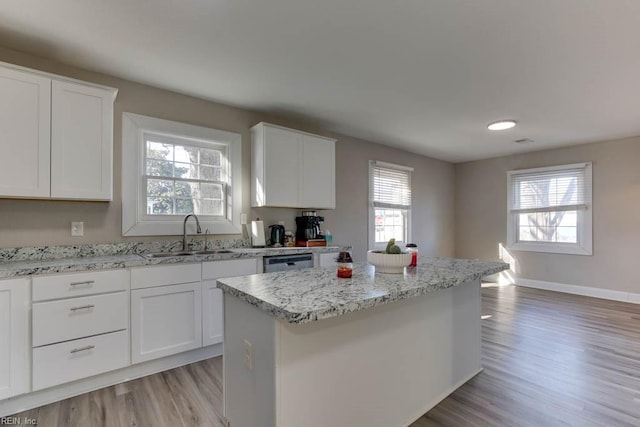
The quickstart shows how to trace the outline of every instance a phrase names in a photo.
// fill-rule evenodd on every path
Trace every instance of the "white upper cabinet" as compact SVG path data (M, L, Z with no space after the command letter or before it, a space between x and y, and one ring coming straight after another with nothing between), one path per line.
M307 134L303 134L302 146L303 148L301 166L301 178L303 191L300 194L300 207L305 208L318 208L335 209L335 140L329 140L326 138Z
M52 84L51 162L51 198L112 200L113 94L103 89L54 80Z
M276 207L335 209L335 140L328 138L261 122L252 128L252 206L257 207L267 206Z
M31 198L48 198L74 200L112 200L113 103L118 90L69 79L19 67L0 63L0 149L3 154L0 158L0 197Z
M11 197L48 197L50 190L50 151L51 79L34 74L0 67L0 149L3 153L0 157L0 195Z

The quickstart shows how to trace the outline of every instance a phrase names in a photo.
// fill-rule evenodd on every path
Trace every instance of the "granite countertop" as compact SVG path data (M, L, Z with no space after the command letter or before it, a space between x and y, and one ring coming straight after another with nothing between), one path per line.
M231 252L202 255L177 256L157 258L151 258L144 255L145 253L166 252L176 245L172 242L165 244L115 244L87 245L79 247L45 247L0 249L0 278L5 278L38 274L49 274L54 273L112 269L165 264L188 263L269 256L286 254L336 252L350 249L345 247L335 246L320 247L270 248L226 247L218 247L214 249L225 249Z
M423 258L417 268L407 268L404 274L375 274L375 269L373 265L355 264L353 272L353 277L349 279L336 278L336 268L331 267L262 274L218 279L217 284L223 291L249 303L289 323L305 323L333 317L399 300L405 299L454 286L508 269L509 265L504 263L448 258Z

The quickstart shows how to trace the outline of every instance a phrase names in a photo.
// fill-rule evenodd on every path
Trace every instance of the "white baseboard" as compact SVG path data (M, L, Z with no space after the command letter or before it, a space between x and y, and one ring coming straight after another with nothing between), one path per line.
M640 304L640 294L628 292L576 285L566 284L522 278L515 278L515 285L560 292L579 295L611 300Z
M210 358L222 355L222 343L186 352L129 366L125 368L42 390L17 396L0 401L0 417L4 417L92 391L163 371Z
M511 285L515 284L515 276L512 270L506 270L501 272L490 275L482 278L482 281L491 282L495 283L501 286Z

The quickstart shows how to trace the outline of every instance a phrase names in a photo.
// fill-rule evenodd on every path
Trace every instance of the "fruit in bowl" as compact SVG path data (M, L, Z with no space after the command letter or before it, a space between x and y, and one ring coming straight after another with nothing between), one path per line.
M389 240L386 250L370 250L367 254L367 262L375 266L376 272L398 274L403 273L405 267L411 263L411 253L404 253L395 242L393 238Z

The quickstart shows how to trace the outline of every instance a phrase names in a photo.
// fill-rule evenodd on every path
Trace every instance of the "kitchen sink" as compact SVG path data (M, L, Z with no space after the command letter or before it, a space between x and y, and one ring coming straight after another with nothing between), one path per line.
M152 253L144 254L143 256L150 258L159 258L170 257L187 256L194 255L190 252L165 252L161 253Z
M203 255L220 254L233 253L229 250L203 250L201 251L186 251L170 252L152 253L144 254L145 257L150 258L182 257L185 256Z
M204 250L202 251L196 251L192 252L192 254L197 255L219 254L233 253L232 251L228 250Z

